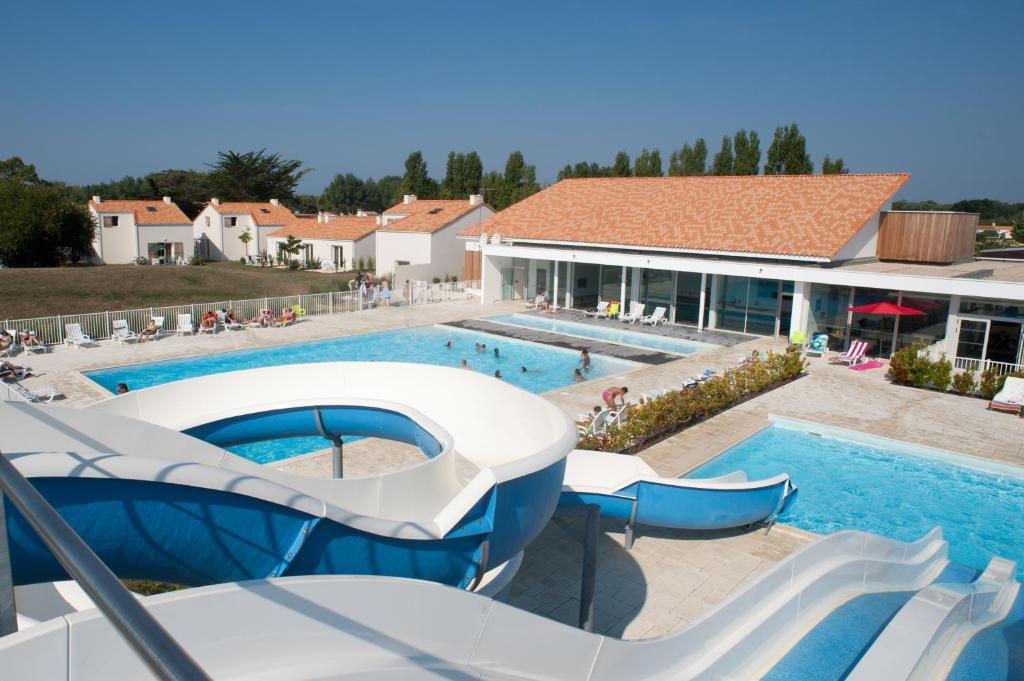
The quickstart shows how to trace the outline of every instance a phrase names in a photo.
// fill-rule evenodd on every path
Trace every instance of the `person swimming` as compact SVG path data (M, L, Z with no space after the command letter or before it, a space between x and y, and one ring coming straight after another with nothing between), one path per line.
M468 370L472 370L472 369L469 365L467 360L463 358L460 362L460 368Z
M579 368L575 368L573 376L575 382L583 382L586 380Z
M493 350L494 357L497 359L500 359L500 352L499 348L495 347Z
M520 369L521 373L525 373L538 374L543 372L539 367L531 370L525 366L521 366Z
M499 369L494 372L494 377L500 379L502 378L502 375Z
M591 359L588 350L584 348L580 354L580 360L582 363L582 368L585 370L589 370L591 363Z
M454 348L454 344L452 340L448 340L445 344L446 348L450 349Z

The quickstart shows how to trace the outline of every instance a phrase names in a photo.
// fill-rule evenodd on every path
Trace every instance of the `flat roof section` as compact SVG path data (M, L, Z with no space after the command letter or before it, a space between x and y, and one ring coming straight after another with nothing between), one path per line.
M948 265L936 265L896 262L873 261L844 264L834 269L845 271L859 271L897 275L939 278L954 278L975 279L981 281L998 281L1016 283L1024 283L1024 262L1009 262L997 260L972 260Z

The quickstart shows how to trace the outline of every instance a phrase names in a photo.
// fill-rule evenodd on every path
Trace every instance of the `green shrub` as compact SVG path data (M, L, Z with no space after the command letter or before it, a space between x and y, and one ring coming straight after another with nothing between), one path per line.
M297 258L291 258L288 263L288 268L291 270L297 270L301 268L302 264Z
M888 374L893 383L918 387L934 387L941 390L948 389L952 375L952 365L944 353L938 360L932 360L925 351L925 344L915 344L898 350L891 356Z
M248 262L247 261L245 256L241 256L239 259L239 263L244 265Z
M317 270L321 269L322 265L322 260L319 258L313 258L306 261L304 265L304 269L309 270Z
M914 346L899 349L891 356L889 366L888 375L893 383L901 385L912 385L912 369L914 361L917 356L917 351Z
M935 388L944 391L948 389L952 378L952 364L947 358L946 354L942 353L939 360L932 362L930 368L928 382Z
M192 266L201 266L205 264L205 262L203 258L197 254L190 256L188 264Z
M952 385L954 391L961 395L967 395L975 389L977 383L973 371L960 371L952 377Z
M990 367L981 373L981 380L979 386L979 390L982 396L987 400L991 400L997 393L1001 391L1008 377L1024 377L1024 371L1019 371L1013 372L1003 375L999 375L995 368Z
M432 282L433 284L437 284L442 283L442 279L439 277L435 277L437 276L433 277Z
M667 393L644 404L630 407L627 420L621 427L611 427L601 435L588 435L580 438L577 444L579 449L619 452L638 447L666 433L678 431L694 422L718 413L739 401L768 390L801 374L805 366L805 360L797 348L788 348L781 354L769 352L763 359L751 362L745 367L713 376L708 380L695 386Z

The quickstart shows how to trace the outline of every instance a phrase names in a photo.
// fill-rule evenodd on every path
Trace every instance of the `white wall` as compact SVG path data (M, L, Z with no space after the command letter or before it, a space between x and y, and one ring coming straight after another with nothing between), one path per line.
M876 212L839 251L832 260L839 262L856 259L873 258L877 257L877 237L880 217L880 213Z
M216 212L212 207L208 206L194 219L192 232L194 239L200 239L205 236L209 243L209 258L219 260L224 258L221 247L221 229L220 214ZM209 218L210 226L206 225L206 218Z
M458 234L465 229L475 225L494 214L493 210L482 204L456 220L445 228L436 232L431 235L430 262L435 270L433 276L444 277L445 273L457 275L462 280L465 276L465 241L458 238Z
M496 302L501 300L501 269L512 267L512 258L508 257L483 255L481 264L482 278L482 287L483 293L481 298L484 303Z
M375 240L373 233L357 241L339 240L301 239L303 244L309 244L313 246L312 256L324 262L333 262L333 246L342 246L346 269L353 269L355 259L362 258L365 262L370 258L375 256L374 244ZM267 252L276 257L278 248L277 244L287 242L286 237L271 237L267 239L266 248Z
M377 231L376 236L376 249L375 262L377 275L385 275L394 271L397 261L405 261L409 264L425 264L431 262L431 234L427 233L399 232Z
M99 262L103 264L129 264L136 256L136 231L133 213L108 213L118 217L118 227L104 227L101 216L90 207L90 212L97 225L93 243Z
M183 253L176 253L188 259L194 253L193 240L193 225L175 225L167 226L145 225L138 227L138 256L148 257L148 244L153 243L165 242L182 243Z

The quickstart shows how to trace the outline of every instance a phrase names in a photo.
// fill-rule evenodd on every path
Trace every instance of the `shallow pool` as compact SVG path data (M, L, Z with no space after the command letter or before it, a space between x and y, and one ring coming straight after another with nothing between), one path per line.
M396 361L457 367L464 358L473 370L491 375L500 370L503 380L534 393L539 393L574 383L573 370L579 366L577 353L563 349L444 326L427 326L264 348L229 352L118 367L85 372L86 376L112 393L121 381L136 390L173 381L238 370L280 365L341 361ZM326 448L330 445L320 438L292 438L285 440L249 444L230 448L236 454L264 463ZM594 355L587 379L628 370L637 366L634 362ZM477 352L476 343L486 344L486 352ZM454 347L445 347L449 339ZM443 386L439 386L439 395L443 394ZM529 371L525 373L520 370L525 366ZM493 355L496 347L500 356Z
M488 317L487 320L535 329L624 344L683 355L693 354L715 346L710 344L629 330L627 328L619 329L522 314L505 314Z
M902 540L916 540L937 524L942 527L952 559L981 570L995 554L1018 562L1018 574L1024 578L1024 469L997 464L834 429L780 420L691 472L686 477L711 477L743 469L751 480L788 472L800 492L779 521L822 534L848 529L864 530Z

